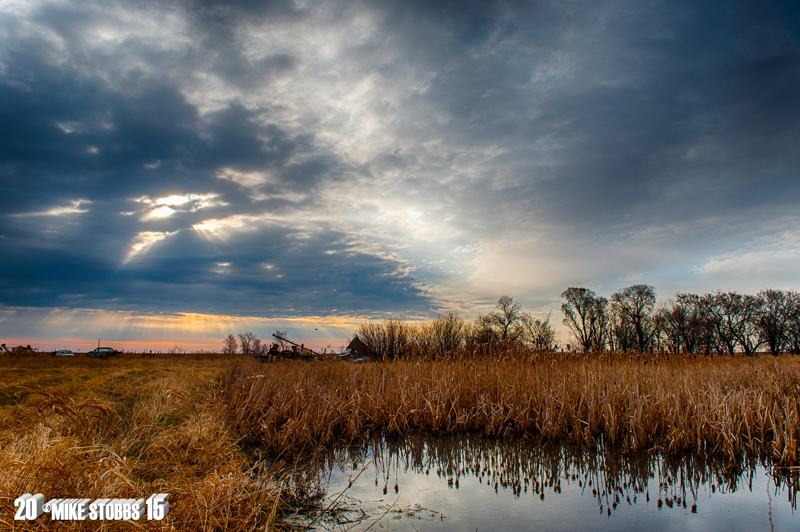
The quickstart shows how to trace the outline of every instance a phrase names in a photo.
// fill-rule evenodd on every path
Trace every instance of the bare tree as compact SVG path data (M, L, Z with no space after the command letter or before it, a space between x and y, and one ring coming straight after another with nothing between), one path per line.
M757 296L761 301L761 308L757 319L762 336L773 355L777 355L784 351L788 343L791 318L794 310L793 297L794 292L784 292L780 290L767 289L760 292Z
M470 343L479 344L484 344L498 339L491 317L487 314L479 314L475 319L470 329Z
M284 339L288 336L288 331L283 331L277 330L273 336L277 341L282 351L289 349L290 344Z
M260 355L264 353L267 344L262 342L259 338L255 337L252 341L251 350L252 354L256 355Z
M750 295L744 295L742 298L742 306L741 310L743 323L742 328L737 330L737 342L747 356L754 356L765 343L760 331L759 318L761 312L762 300L756 296Z
M659 330L662 335L666 345L669 350L675 353L679 353L683 342L679 328L674 325L674 321L683 321L674 319L673 314L675 307L675 300L670 298L659 303L654 316L659 323Z
M523 321L529 317L522 309L521 305L513 300L510 296L504 295L499 298L495 307L497 311L493 312L488 315L500 341L505 343L519 341L524 334Z
M790 314L789 325L787 329L787 344L788 342L790 352L795 355L800 354L800 294L796 291L791 291L789 295L791 307L789 314Z
M254 333L250 332L240 333L238 335L240 341L241 347L241 352L246 355L253 354L253 344L256 337Z
M734 355L738 346L748 355L752 354L751 341L743 339L748 334L748 322L752 320L752 307L749 303L748 297L736 292L724 292L718 291L703 297L708 302L707 309L709 321L714 330L714 336L729 355Z
M223 344L223 352L228 355L233 355L237 353L238 349L237 341L235 337L230 333L227 338L224 339Z
M700 329L701 333L700 338L704 353L707 355L713 352L721 352L725 350L724 344L721 339L718 333L719 328L717 325L718 318L714 312L715 303L713 294L705 294L699 297Z
M569 328L576 340L585 352L589 352L593 350L602 350L605 346L605 341L608 324L608 299L596 296L595 292L589 289L580 287L570 287L560 295L567 300L561 306L564 316L563 323Z
M621 351L625 353L638 347L638 340L634 326L622 311L618 305L613 305L608 313L610 316L610 322L609 326L610 330L610 342L613 346L613 351Z
M661 324L667 328L669 338L677 338L677 349L683 348L689 353L697 353L704 342L703 338L705 327L705 316L700 297L695 294L679 293L671 303L668 311L661 316Z
M655 290L651 285L637 284L620 290L613 294L611 298L616 312L620 314L620 319L628 323L635 333L638 349L643 352L648 348L657 331L657 322L653 316L656 300Z
M472 330L473 336L472 341L479 343L485 343L492 340L504 343L514 343L521 342L525 336L524 320L529 318L528 314L523 311L521 305L513 301L512 297L505 295L499 298L495 306L497 310L486 314L479 314L476 318Z
M550 351L555 343L556 339L556 331L550 323L551 311L547 315L542 318L534 318L527 316L523 321L523 325L525 329L527 338L530 344L532 349L539 351Z
M463 320L459 317L457 312L448 312L443 315L439 314L430 324L430 340L434 354L442 355L452 352L462 345L464 341L464 330L465 328Z
M387 318L381 323L366 323L361 325L357 331L357 335L370 351L383 358L392 359L396 357L402 357L406 355L411 341L412 331L408 324L400 318Z

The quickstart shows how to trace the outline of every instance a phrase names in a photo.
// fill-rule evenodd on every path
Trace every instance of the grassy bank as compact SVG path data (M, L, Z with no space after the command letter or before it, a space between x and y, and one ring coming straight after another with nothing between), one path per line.
M165 521L138 521L136 527L171 530L239 530L289 528L283 519L313 501L315 471L290 475L291 463L273 461L268 469L255 456L255 445L284 460L306 458L332 443L365 441L368 435L476 433L494 437L526 436L591 445L600 440L625 450L660 449L673 454L693 452L733 459L744 453L770 456L780 465L798 465L800 358L785 357L646 360L605 356L599 359L528 357L524 351L501 357L357 364L342 362L287 362L262 365L244 357L232 363L212 356L150 359L125 356L108 360L50 358L5 359L5 378L0 384L0 529L96 529L97 522L49 522L48 515L31 522L13 522L13 499L24 493L43 493L46 498L146 498L152 493L170 492L171 512ZM131 529L131 523L104 522L104 530Z
M13 521L13 500L24 493L42 493L47 498L145 498L154 493L170 493L171 512L164 521L135 521L136 528L173 530L243 530L281 528L279 517L304 502L293 497L296 485L279 464L268 470L261 466L255 468L242 449L238 436L229 426L219 392L219 380L231 363L207 356L148 360L126 356L101 361L83 358L61 359L39 357L22 359L3 358L4 378L0 386L0 528L23 530L55 529L96 530L99 522L51 522L47 514L31 522ZM133 523L105 521L103 530L133 530Z
M357 365L336 362L309 364L300 362L263 365L248 361L234 365L224 380L224 396L238 431L279 452L301 451L322 444L360 441L368 432L395 435L420 432L441 433L475 432L491 436L531 435L549 440L566 440L593 445L599 440L632 451L656 447L670 454L700 451L735 458L746 452L769 456L782 465L797 465L800 434L800 359L795 357L719 358L712 359L680 357L657 361L610 356L590 359L536 358L521 355L487 359L407 361Z

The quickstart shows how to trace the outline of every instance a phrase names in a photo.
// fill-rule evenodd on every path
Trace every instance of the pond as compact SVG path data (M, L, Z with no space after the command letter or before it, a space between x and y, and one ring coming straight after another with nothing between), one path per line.
M706 456L665 457L654 451L629 456L608 450L535 443L528 440L507 441L469 436L453 436L438 438L429 436L377 441L361 448L336 451L327 461L323 482L325 512L297 523L319 530L477 531L504 530L570 531L575 530L611 531L642 530L656 531L689 530L717 531L800 530L800 517L796 513L798 470L775 469L756 459L743 459L737 464Z

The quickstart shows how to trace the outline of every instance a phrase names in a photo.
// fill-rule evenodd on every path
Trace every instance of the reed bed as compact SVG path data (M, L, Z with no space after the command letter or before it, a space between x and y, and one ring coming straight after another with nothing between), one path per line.
M304 489L282 464L256 462L243 451L238 436L226 421L226 412L219 395L219 381L230 363L219 359L146 360L126 358L102 361L80 358L68 360L38 357L6 360L6 379L0 386L0 529L27 530L55 529L84 530L134 530L239 530L291 528L280 520L308 501L297 494ZM48 513L33 521L14 521L13 500L24 493L42 493L47 498L145 498L154 493L170 493L171 513L162 521L51 521Z
M797 466L800 434L800 359L785 356L753 358L631 357L608 355L588 358L515 354L503 356L425 361L398 361L368 364L287 362L263 365L248 360L232 366L223 383L223 394L236 430L277 453L301 453L326 444L359 442L376 435L390 436L418 433L477 433L493 437L532 436L546 440L567 441L593 446L601 442L628 452L656 449L668 455L691 453L715 454L738 461L743 453L769 457L780 465Z

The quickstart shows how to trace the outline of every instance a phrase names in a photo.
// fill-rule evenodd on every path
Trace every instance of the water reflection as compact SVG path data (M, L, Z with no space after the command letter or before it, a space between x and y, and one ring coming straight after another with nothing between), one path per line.
M571 447L520 440L508 441L466 435L442 437L408 437L392 441L378 440L366 446L335 451L327 459L328 488L327 513L318 517L313 526L339 530L392 529L396 530L453 529L497 528L527 530L535 523L538 530L568 530L587 526L595 531L646 528L652 530L672 530L675 524L667 515L680 515L688 527L698 526L705 530L770 530L770 520L790 525L781 528L798 529L796 510L798 486L798 471L771 471L760 459L749 458L733 464L710 455L663 457L654 452L625 455L600 448Z

